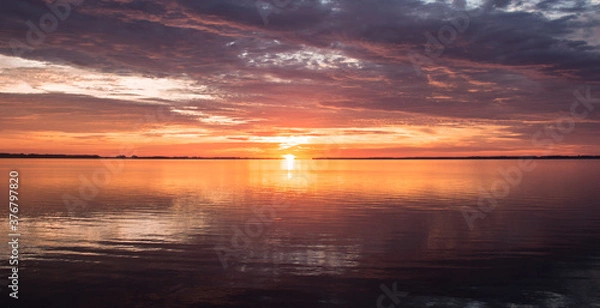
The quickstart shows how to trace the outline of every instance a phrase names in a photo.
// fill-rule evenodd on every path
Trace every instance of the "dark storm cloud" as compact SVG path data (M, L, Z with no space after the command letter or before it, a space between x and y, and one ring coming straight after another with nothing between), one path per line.
M255 1L181 1L86 2L79 7L75 7L67 20L60 22L58 30L48 36L48 44L41 45L38 57L59 56L58 50L49 56L47 50L57 42L66 52L95 54L103 57L99 61L125 62L138 58L131 65L147 66L151 57L159 57L155 64L181 62L192 66L186 69L193 73L199 67L193 63L207 63L209 59L237 65L237 53L244 43L270 51L277 50L266 46L269 39L277 39L290 48L297 48L298 44L349 51L365 60L382 61L387 59L374 54L363 44L379 44L382 53L404 60L404 54L395 50L421 47L426 41L423 33L427 31L434 33L452 16L456 8L439 3L425 4L418 1L332 1L329 6L316 1L293 1L287 7L271 9L268 26L264 26ZM447 48L445 56L471 61L512 65L528 65L551 64L558 67L585 69L599 62L597 49L581 41L561 38L583 26L569 17L551 21L538 13L474 9L469 12L471 24L456 44ZM24 39L27 29L24 23L28 20L37 21L41 15L50 11L41 1L4 1L1 13L4 39ZM495 7L504 8L511 1L488 1ZM244 42L227 49L222 45L239 38ZM185 71L186 67L175 65L173 71ZM537 5L542 9L552 5L544 2ZM129 53L119 49L119 44L127 47ZM71 54L65 54L64 59L70 59ZM578 11L586 8L580 5ZM89 66L95 63L86 61Z

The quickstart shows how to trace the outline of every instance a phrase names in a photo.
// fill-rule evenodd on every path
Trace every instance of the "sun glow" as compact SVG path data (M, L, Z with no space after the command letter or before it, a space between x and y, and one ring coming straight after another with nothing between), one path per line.
M285 169L289 171L293 170L294 168L294 164L295 156L291 154L282 155L282 156L285 160ZM290 175L291 174L288 174L288 178Z

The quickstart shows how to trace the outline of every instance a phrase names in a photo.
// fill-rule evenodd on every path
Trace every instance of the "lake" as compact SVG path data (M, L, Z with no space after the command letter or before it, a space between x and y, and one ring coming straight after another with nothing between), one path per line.
M600 307L600 160L537 160L524 171L515 160L174 160L1 159L1 198L8 201L8 179L11 169L19 172L19 299L16 307L434 307ZM2 245L2 272L10 276L8 262L10 245ZM8 300L7 280L1 284L3 295L0 303ZM5 234L9 234L7 209L2 222Z

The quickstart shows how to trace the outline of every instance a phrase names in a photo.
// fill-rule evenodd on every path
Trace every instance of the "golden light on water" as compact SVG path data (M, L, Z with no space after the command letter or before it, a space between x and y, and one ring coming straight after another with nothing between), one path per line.
M294 169L295 161L295 156L291 154L282 155L282 156L285 160L285 169L289 171Z

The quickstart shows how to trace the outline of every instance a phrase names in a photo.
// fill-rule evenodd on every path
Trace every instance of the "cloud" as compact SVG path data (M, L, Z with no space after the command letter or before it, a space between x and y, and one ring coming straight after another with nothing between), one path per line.
M336 1L301 0L288 3L269 1L240 0L176 1L140 0L87 2L73 7L69 17L59 22L56 30L46 35L42 43L16 57L8 42L27 43L28 21L38 24L41 16L50 12L44 1L2 2L0 12L0 40L7 43L0 47L0 97L5 119L16 123L13 129L33 133L47 132L48 127L71 134L113 132L128 134L146 133L150 143L163 143L157 136L190 143L200 141L231 148L230 142L272 144L276 150L293 131L304 143L311 143L321 135L332 134L349 144L389 143L396 138L405 144L419 144L432 139L442 152L448 149L442 139L423 134L420 129L448 123L497 127L485 132L477 130L435 130L437 136L454 134L457 141L464 136L478 140L492 151L528 147L529 121L549 122L568 110L576 85L593 84L593 93L598 93L600 82L600 31L597 1L538 0L526 2L505 0L427 1ZM164 126L161 132L132 128L133 124L157 106L162 106L171 120L155 123ZM577 142L582 146L596 143L597 115L593 114L578 126ZM456 24L458 16L468 16L468 25L450 43L441 45L440 30ZM420 68L423 74L417 75L410 53L428 57ZM432 38L444 49L436 56L431 57ZM269 138L260 136L256 132L270 132ZM507 138L493 137L503 133Z
M143 102L164 101L213 100L218 98L205 86L200 85L188 78L168 78L121 75L98 72L75 67L31 60L24 60L20 58L0 55L0 69L4 70L0 78L0 92L20 94L60 93L75 95L85 95L99 98L120 99Z

